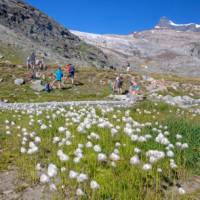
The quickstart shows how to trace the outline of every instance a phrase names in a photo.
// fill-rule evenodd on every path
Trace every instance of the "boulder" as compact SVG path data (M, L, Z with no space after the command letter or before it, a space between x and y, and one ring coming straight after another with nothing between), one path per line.
M41 80L37 80L33 82L32 81L31 88L35 91L40 92L44 90L45 88L44 84L43 86Z
M18 79L15 79L14 83L16 84L14 85L21 85L25 83L24 79L22 78Z

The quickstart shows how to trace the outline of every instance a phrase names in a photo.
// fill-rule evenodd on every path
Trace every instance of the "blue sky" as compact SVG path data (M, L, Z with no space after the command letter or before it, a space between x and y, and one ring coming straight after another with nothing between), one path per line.
M194 22L200 24L200 0L25 0L32 5L38 8L44 12L69 29L77 30L87 32L100 33L104 33L127 34L131 32L149 29L155 26L161 16L165 16L171 19L176 23L187 23Z

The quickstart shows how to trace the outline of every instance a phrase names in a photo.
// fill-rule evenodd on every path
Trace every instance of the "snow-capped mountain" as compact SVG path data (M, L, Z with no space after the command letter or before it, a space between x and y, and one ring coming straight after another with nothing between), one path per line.
M170 29L180 31L187 31L196 32L200 32L200 25L198 24L193 23L183 24L177 24L165 17L162 17L159 22L158 25L155 26L155 29Z
M88 33L77 31L70 31L79 37L87 43L95 46L101 49L107 56L114 67L121 67L126 66L129 64L133 70L137 70L139 71L144 70L150 72L162 72L166 73L168 72L177 74L182 75L191 75L195 76L200 75L200 33L196 30L200 29L200 25L194 24L178 25L169 20L162 18L156 28L150 30L139 32L135 32L131 34L125 35L103 34L98 34Z

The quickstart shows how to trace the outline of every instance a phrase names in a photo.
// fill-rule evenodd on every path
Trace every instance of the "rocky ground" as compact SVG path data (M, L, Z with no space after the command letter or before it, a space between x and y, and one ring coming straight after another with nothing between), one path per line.
M0 54L3 54L3 56L7 57L7 54L12 54L14 50L18 52L18 58L21 62L26 63L26 58L31 55L32 50L36 52L38 56L46 58L46 62L57 63L65 63L72 62L78 64L82 63L83 65L98 66L109 66L108 60L106 56L102 51L95 47L87 44L71 33L65 28L42 12L28 4L24 1L11 0L2 0L0 3L0 45L6 47L7 51L6 53L0 49Z

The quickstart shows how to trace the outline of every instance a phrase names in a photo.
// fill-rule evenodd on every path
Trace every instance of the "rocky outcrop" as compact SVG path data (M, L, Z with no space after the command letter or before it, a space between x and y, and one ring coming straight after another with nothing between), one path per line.
M177 24L165 17L162 17L159 22L155 27L157 29L167 29L179 31L187 31L196 32L200 32L200 25L198 24L193 23L185 24Z
M160 29L156 28L158 29L154 29L141 32L136 32L132 34L126 35L103 35L88 33L84 33L76 31L71 31L85 41L87 44L95 45L107 54L112 59L112 63L117 67L125 67L129 65L132 70L141 72L150 73L161 73L176 74L182 76L199 76L200 74L199 65L200 67L200 36L198 32L192 31L179 31L172 29L168 28L164 28ZM165 27L165 21L161 21L162 26Z
M75 60L84 61L91 64L95 64L103 66L107 64L107 59L105 55L98 49L84 43L76 36L71 33L65 28L60 25L52 19L35 8L29 5L23 1L17 0L0 0L0 24L6 28L1 29L7 29L13 32L12 34L17 35L18 40L13 41L10 39L11 43L8 44L16 46L23 48L22 41L19 39L22 37L26 38L26 39L30 44L29 46L35 45L48 49L47 52L44 51L44 54L50 58L52 57L48 55L48 50L56 53L54 54L59 54L66 60L74 59ZM6 43L5 37L1 33L0 41Z

